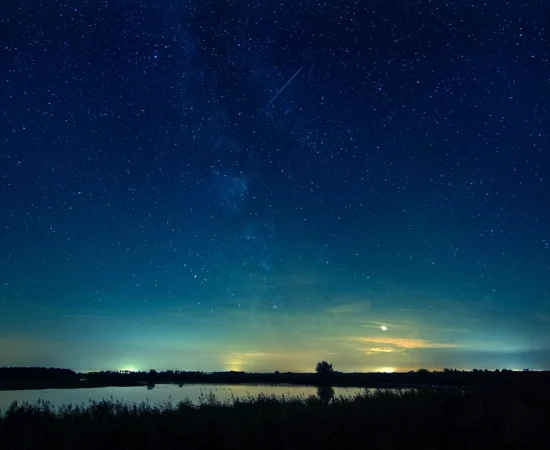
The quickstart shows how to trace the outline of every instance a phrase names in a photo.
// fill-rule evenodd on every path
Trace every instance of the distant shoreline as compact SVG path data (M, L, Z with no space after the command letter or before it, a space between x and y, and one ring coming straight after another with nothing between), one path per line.
M205 384L228 385L244 384L322 386L368 388L408 388L436 386L479 386L550 385L550 371L538 372L526 371L522 372L502 371L495 372L483 371L459 371L449 370L441 372L430 372L425 370L403 373L345 373L335 372L322 374L310 373L264 373L222 372L210 373L175 371L157 372L153 370L149 372L125 372L109 371L79 374L67 369L23 368L0 368L0 391L19 390L72 389L110 387L134 387L161 384Z
M32 390L61 389L72 389L91 388L114 387L146 386L147 383L136 382L120 384L88 382L82 382L78 381L74 382L66 381L47 381L35 380L37 381L9 382L0 381L0 391Z
M283 382L275 383L246 381L238 382L233 381L223 382L202 381L181 383L175 382L164 382L154 383L142 382L120 383L115 384L111 383L82 382L74 383L60 383L35 381L37 382L30 382L0 383L0 391L36 390L59 389L78 389L116 387L145 387L149 385L195 385L199 384L226 385L235 385L239 384L248 385L271 385L308 386L317 387L323 384L303 383L293 383ZM394 388L398 389L403 388L415 388L433 386L422 384L413 384L381 383L374 385L341 384L331 384L331 387L354 388Z

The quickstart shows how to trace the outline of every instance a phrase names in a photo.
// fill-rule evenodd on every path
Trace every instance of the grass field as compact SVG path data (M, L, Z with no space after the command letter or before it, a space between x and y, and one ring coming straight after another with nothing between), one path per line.
M197 405L185 401L175 405L126 404L115 401L98 402L77 406L66 406L55 410L47 403L35 405L12 405L0 418L0 449L7 449L203 449L343 449L347 448L386 449L550 449L550 405L548 392L526 387L505 392L499 389L469 390L453 389L378 390L353 398L331 398L329 391L324 397L280 398L261 396L220 402L213 396L204 396Z

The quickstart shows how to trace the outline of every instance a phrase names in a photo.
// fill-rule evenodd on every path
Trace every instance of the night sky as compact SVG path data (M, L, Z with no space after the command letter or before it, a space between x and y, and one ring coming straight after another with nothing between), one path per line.
M409 1L214 0L8 1L0 9L0 365L62 366L80 370L115 369L288 371L314 371L316 361L326 360L342 371L410 370L420 368L550 368L550 9L546 1Z

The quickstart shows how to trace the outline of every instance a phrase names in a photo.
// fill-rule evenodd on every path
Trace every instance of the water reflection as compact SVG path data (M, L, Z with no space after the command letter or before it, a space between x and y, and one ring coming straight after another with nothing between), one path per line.
M317 395L321 400L323 403L328 404L335 396L335 391L333 387L329 386L318 386L317 391Z
M253 385L249 384L229 385L194 384L183 384L151 384L140 387L118 387L67 389L0 391L0 409L3 413L13 401L34 403L39 399L49 401L55 407L65 404L82 404L86 405L92 401L111 400L117 400L135 403L145 402L150 404L163 403L170 401L175 404L188 398L193 403L198 404L200 396L213 395L221 401L229 400L233 397L255 397L260 394L281 396L319 396L324 402L328 403L336 396L354 396L364 391L364 388L341 388L287 385Z

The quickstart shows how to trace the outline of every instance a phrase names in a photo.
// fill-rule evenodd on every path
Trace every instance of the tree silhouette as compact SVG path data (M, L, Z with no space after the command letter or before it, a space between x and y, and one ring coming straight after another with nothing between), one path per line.
M329 374L333 372L333 368L332 365L325 361L321 361L323 362L318 362L315 371L319 374Z

